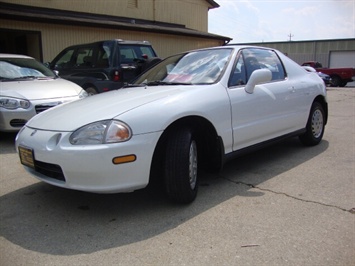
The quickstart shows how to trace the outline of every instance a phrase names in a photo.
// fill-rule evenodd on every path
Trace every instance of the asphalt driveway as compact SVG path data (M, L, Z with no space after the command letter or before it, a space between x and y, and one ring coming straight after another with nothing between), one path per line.
M48 185L31 177L21 166L13 145L15 134L0 134L0 265L208 265L354 265L355 258L355 88L329 88L328 95L330 115L324 138L320 145L311 148L302 146L296 137L268 148L232 161L218 174L204 175L197 199L194 203L186 206L172 204L153 190L146 189L126 194L102 195L66 190Z

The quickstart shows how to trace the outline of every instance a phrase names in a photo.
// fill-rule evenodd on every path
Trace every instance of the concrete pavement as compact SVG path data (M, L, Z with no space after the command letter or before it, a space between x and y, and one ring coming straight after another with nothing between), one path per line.
M174 205L149 189L127 194L101 195L65 190L37 181L23 170L13 146L15 134L0 134L0 265L217 265L355 265L355 216L353 211L355 207L355 88L329 88L328 95L330 115L323 142L315 147L303 147L297 139L291 139L271 147L230 162L220 174L204 175L196 202L186 206Z

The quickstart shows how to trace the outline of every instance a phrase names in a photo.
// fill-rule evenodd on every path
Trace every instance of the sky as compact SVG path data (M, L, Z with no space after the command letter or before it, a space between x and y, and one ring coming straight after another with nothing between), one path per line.
M334 39L355 38L355 0L215 0L221 7L209 10L208 17L208 32L232 38L231 43L266 42L285 41L321 40Z

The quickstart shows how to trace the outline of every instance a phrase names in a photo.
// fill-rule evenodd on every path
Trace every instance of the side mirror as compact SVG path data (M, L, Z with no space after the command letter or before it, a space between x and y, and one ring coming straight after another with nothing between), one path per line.
M268 69L257 69L259 70L255 70L251 75L246 85L245 90L247 93L252 94L254 91L256 85L267 82L271 81L272 77L272 72Z

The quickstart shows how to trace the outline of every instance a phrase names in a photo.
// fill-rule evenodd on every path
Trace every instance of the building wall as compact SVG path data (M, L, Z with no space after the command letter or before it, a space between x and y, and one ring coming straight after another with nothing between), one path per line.
M295 61L300 64L306 61L317 61L322 63L323 67L330 67L330 58L331 52L338 51L351 51L355 52L355 39L338 39L334 40L325 40L303 41L279 42L247 43L253 45L270 47L278 50L286 54Z
M155 5L156 7L154 16L155 20L160 21L173 23L185 25L188 28L206 32L208 31L208 3L203 0L156 0Z
M208 8L210 7L207 1L203 0L99 0L29 0L1 0L9 3L40 7L89 13L141 19L155 21L179 24L184 25L188 28L208 32Z
M200 48L222 45L221 41L192 37L186 37L180 38L176 35L162 34L142 32L122 30L109 29L75 26L68 26L56 24L48 24L32 22L25 22L10 20L0 19L0 24L2 29L7 29L24 31L37 32L40 36L41 47L43 52L43 58L40 58L35 55L31 54L30 55L41 61L46 62L50 61L62 50L68 46L78 44L110 39L143 40L149 41L153 46L156 51L161 58L184 51ZM34 42L30 40L31 46ZM35 45L39 45L36 41Z

